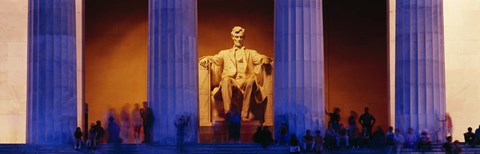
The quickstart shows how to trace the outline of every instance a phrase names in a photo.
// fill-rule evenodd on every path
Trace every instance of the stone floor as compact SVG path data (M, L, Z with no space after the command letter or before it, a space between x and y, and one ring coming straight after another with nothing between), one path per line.
M148 154L181 153L210 154L236 153L249 154L277 154L288 153L289 146L278 146L274 145L265 149L258 145L254 144L207 144L187 145L188 149L183 152L177 152L176 146L152 145L118 144L102 144L95 150L89 150L85 149L79 150L74 150L72 145L36 145L14 144L0 144L0 154L23 154L21 153L29 154L41 154L64 153L90 153L95 154L99 153L138 154ZM382 149L359 149L357 150L347 149L340 150L324 151L324 153L343 153L347 154L354 153L386 153L386 151ZM410 149L405 149L400 153L445 153L440 150L440 145L434 145L432 151L424 152L415 151ZM480 153L480 147L473 148L469 147L463 147L463 153Z

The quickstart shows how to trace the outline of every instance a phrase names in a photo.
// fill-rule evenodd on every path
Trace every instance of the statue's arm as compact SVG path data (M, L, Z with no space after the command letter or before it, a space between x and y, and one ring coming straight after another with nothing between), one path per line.
M204 67L207 67L207 63L212 63L218 66L221 66L223 63L223 56L219 55L221 54L215 54L217 55L209 56L205 56L200 58L199 60L199 64Z
M251 52L253 62L255 65L264 64L270 64L273 60L273 59L264 55L258 53L257 51L253 50Z

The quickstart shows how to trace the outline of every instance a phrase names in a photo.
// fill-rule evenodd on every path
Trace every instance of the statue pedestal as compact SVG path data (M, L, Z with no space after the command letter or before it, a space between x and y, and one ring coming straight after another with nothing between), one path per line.
M212 125L213 126L200 126L199 129L200 143L229 143L228 137L229 135L227 122L220 120L219 121L215 121ZM240 139L241 143L253 143L253 135L260 124L259 121L255 120L253 121L242 121L240 132ZM274 128L270 127L269 128L273 135L273 129Z

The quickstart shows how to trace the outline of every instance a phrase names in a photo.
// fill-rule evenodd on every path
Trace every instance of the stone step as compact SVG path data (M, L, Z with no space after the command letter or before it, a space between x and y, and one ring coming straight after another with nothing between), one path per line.
M177 153L176 146L136 144L102 144L95 150L88 150L84 148L81 150L74 150L72 145L37 145L15 144L0 144L0 153L67 153L144 153L148 154L152 153ZM288 153L289 147L287 146L281 146L273 145L265 149L259 145L255 144L197 144L193 145L185 145L185 153L211 154L224 153L256 153L271 154L276 153L280 154L284 153ZM386 153L385 149L339 149L337 150L325 150L325 153ZM480 153L480 147L469 147L462 145L462 150L466 153ZM431 151L426 152L428 153L442 153L440 144L434 144ZM419 153L419 151L412 149L403 149L401 153Z

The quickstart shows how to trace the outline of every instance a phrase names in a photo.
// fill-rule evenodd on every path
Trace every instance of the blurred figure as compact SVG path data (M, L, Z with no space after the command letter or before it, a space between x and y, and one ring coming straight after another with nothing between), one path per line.
M366 132L368 136L372 136L372 128L374 125L376 121L374 117L374 116L369 113L369 108L367 107L365 107L364 112L365 113L361 115L359 119L359 123L361 124L362 128L366 128Z
M365 128L362 128L362 133L360 137L361 143L359 143L363 146L361 147L369 147L370 145L371 140L371 136L367 133L367 128L363 127Z
M91 148L95 149L96 147L97 141L97 137L98 133L97 135L96 125L95 123L91 123L91 125L90 129L88 133L88 139L86 143L87 149L93 149Z
M314 148L315 152L320 153L322 153L323 149L324 138L321 134L321 131L320 130L316 130L314 138L314 142L315 144Z
M388 151L387 149L388 153L391 153L394 148L395 144L395 133L393 131L393 127L390 126L388 129L388 130L385 136L385 140L387 147Z
M348 134L349 142L353 149L359 149L359 136L358 132L359 132L357 127L356 126L357 113L355 111L351 111L350 114L350 116L348 120L348 125L349 123L348 130Z
M453 137L450 136L446 137L446 144L445 142L442 146L442 150L446 152L445 153L449 154L453 154L454 149L453 146L454 146L452 142L452 138Z
M465 144L471 146L475 146L476 136L472 131L472 128L470 127L467 128L468 132L464 133Z
M302 137L303 148L308 152L308 151L312 151L314 146L314 142L313 137L311 134L310 130L306 130L306 134Z
M83 134L80 127L77 127L74 133L74 148L75 150L80 149L81 149L81 146L83 142L82 138Z
M176 133L177 139L177 151L179 152L183 152L184 150L184 146L185 128L188 126L190 118L188 117L181 116L176 120L175 125L177 129L177 135Z
M262 137L261 142L263 147L265 148L269 147L267 146L273 142L272 134L268 128L267 126L263 126L262 131L262 135L261 139Z
M241 121L242 121L240 113L235 105L232 104L232 108L231 106L230 111L227 112L226 117L228 125L229 133L229 139L230 143L234 143L235 142L240 143L240 137Z
M453 122L451 117L449 113L446 113L445 116L446 134L447 133L446 135L449 136L453 136Z
M148 102L144 101L146 102L143 102L143 107L140 111L140 112L142 116L144 131L144 139L143 143L150 143L152 142L151 137L152 139L152 126L153 128L154 117L152 109L148 107Z
M133 133L134 143L138 144L139 142L140 144L140 133L143 121L142 118L140 110L139 105L138 103L135 103L134 108L131 113L132 119L133 128L134 132Z
M418 148L421 150L431 150L431 143L430 136L428 132L428 129L425 129L421 132L418 143Z
M384 148L385 146L385 134L382 128L380 127L382 126L378 126L376 131L373 134L371 143L373 144L373 147L378 148Z
M402 148L405 141L405 140L402 134L401 133L400 129L396 128L398 129L395 129L395 139L394 137L395 145L396 153L399 154L400 154Z
M104 138L105 134L105 131L101 125L101 121L99 120L96 121L95 130L97 134L96 137L96 142L99 143L103 143Z
M336 134L337 136L336 132L331 125L328 125L328 128L325 133L325 144L327 149L331 149L335 148L336 144Z
M414 132L413 128L409 128L407 134L405 138L405 147L408 148L412 149L416 147L415 146L417 145L417 137L415 133Z
M286 123L284 122L283 121L279 129L279 133L277 134L280 134L276 137L277 141L277 145L287 145L288 141L288 127Z
M480 124L479 126L475 131L476 140L476 144L480 144Z
M259 145L262 141L262 126L258 126L255 133L254 132L253 140L255 143L259 143Z
M290 143L290 148L289 150L290 154L300 154L300 150L299 141L294 133L293 135L292 133L290 140L289 145Z
M456 154L461 154L462 153L462 149L458 140L455 140L454 143L454 149L453 153Z
M130 120L129 107L130 109L129 102L122 107L122 110L120 114L121 122L121 130L120 135L123 141L123 143L129 143L129 133L128 133L130 129Z
M337 133L340 129L340 122L339 124L340 118L340 114L341 110L338 108L334 108L334 112L330 113L328 113L325 109L325 112L330 118L328 123L330 126L331 124L333 128Z
M336 140L336 145L339 149L340 148L344 146L347 148L349 148L349 140L347 130L343 125L344 124L340 124L340 129L337 135Z
M119 125L115 122L113 117L111 117L109 118L108 129L108 143L113 143L117 144L118 143L122 143L122 141L120 137L120 129Z

